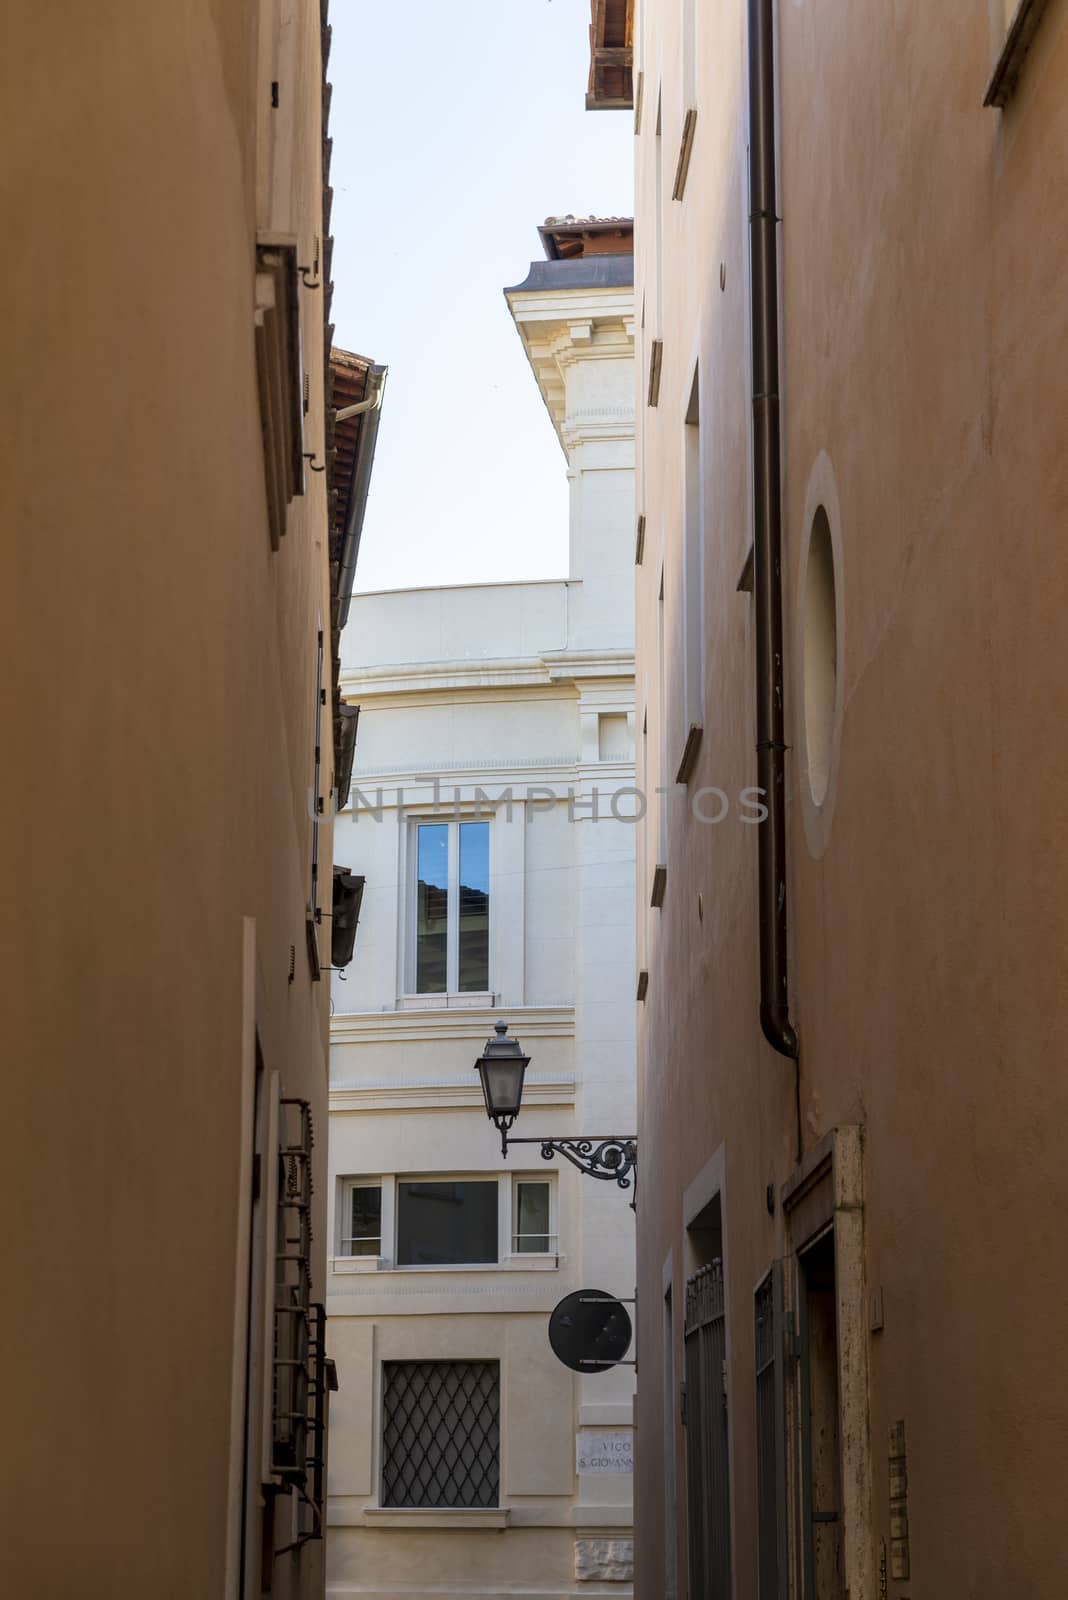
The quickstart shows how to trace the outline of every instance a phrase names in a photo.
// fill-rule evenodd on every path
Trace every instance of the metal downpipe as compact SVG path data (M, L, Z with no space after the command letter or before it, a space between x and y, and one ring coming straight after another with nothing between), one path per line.
M758 781L768 813L759 828L760 1018L764 1036L777 1052L792 1059L798 1057L798 1038L789 1017L785 796L782 586L781 579L782 519L779 394L774 31L773 0L748 0L749 130L754 501L754 591L756 606L756 657Z

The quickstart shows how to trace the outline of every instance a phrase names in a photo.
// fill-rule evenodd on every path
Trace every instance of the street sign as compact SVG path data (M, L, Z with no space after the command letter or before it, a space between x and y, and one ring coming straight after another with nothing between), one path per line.
M616 1296L600 1290L584 1289L568 1295L558 1303L549 1320L549 1341L554 1354L566 1366L583 1374L608 1370L623 1360L632 1338L631 1318L624 1305Z

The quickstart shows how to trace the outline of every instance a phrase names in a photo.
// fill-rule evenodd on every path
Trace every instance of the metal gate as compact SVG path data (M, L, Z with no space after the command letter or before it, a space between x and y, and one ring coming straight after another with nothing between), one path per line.
M689 1600L728 1600L730 1589L730 1513L727 1417L725 1311L722 1263L719 1258L687 1279L685 1311L685 1400L689 1573Z

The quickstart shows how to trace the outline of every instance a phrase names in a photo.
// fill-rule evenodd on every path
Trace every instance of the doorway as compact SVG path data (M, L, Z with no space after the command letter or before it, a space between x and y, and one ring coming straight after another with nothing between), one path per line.
M835 1251L835 1233L833 1223L798 1255L799 1273L800 1393L801 1407L803 1556L806 1600L841 1600L843 1589L841 1537L841 1461L839 1415L839 1353Z

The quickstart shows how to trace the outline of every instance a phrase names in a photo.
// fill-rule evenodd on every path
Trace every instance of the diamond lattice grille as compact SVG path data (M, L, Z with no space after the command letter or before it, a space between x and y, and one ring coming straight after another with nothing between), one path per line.
M383 1504L389 1506L485 1507L498 1505L500 1425L499 1364L495 1362L400 1362L384 1364Z

